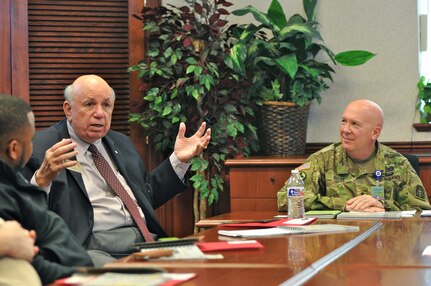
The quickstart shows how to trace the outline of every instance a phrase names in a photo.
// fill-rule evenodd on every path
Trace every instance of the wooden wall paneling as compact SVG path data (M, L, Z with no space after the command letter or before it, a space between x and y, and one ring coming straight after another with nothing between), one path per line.
M67 1L29 0L28 4L29 50L29 63L31 104L36 116L36 125L38 129L45 128L65 117L62 108L64 88L71 83L79 76L85 74L97 74L104 78L114 89L116 93L116 102L112 122L112 129L126 134L130 134L128 121L129 111L129 81L127 70L129 62L128 55L128 0L98 1Z
M27 0L23 1L15 0L11 2L11 23L12 21L11 30L11 52L12 58L11 62L12 84L12 93L13 95L21 98L27 102L29 102L30 95L29 88L29 64L28 41L27 39L28 35L28 31Z
M12 89L11 84L11 38L11 16L10 12L11 8L11 0L2 0L0 8L0 93L5 94L11 94Z

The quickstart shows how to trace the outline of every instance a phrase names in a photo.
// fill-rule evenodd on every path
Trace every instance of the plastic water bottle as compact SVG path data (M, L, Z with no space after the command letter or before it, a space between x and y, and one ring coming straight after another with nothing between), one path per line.
M286 184L287 195L288 203L288 218L303 218L305 213L304 206L304 183L299 174L299 170L292 170L291 175Z

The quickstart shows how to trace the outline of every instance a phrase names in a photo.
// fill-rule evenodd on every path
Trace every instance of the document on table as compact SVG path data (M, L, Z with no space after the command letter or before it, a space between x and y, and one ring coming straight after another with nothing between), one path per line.
M206 254L201 251L199 247L195 244L191 245L177 246L170 247L160 248L152 248L155 249L169 249L173 250L173 252L171 256L165 256L157 258L152 259L152 261L159 260L177 260L210 259L223 259L223 255L221 254ZM140 250L144 252L144 249Z
M401 211L378 212L355 212L351 211L353 212L343 212L337 215L337 219L355 219L353 220L360 219L399 219L403 216Z
M236 230L218 230L218 234L223 236L238 237L259 237L276 236L290 234L295 234L318 233L327 233L359 231L359 226L352 226L333 224L314 224L316 225L294 226L280 226L272 228L260 229Z
M97 286L128 286L143 285L150 286L171 285L169 286L177 285L196 277L196 273L164 273L144 274L116 273L109 272L99 275L89 275L75 274L70 277L57 280L52 285L66 285Z

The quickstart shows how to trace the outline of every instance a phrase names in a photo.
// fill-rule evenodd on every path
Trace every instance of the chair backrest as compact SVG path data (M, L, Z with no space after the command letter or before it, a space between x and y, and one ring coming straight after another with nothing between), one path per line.
M403 154L408 160L418 175L419 175L419 169L420 171L419 162L418 156L417 156L413 154Z

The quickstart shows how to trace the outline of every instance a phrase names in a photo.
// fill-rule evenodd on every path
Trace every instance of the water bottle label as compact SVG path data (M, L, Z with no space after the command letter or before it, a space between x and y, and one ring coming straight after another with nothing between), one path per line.
M288 191L288 196L303 196L304 194L304 188L298 187L294 188L289 188Z

